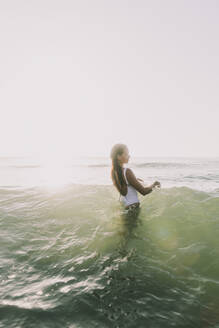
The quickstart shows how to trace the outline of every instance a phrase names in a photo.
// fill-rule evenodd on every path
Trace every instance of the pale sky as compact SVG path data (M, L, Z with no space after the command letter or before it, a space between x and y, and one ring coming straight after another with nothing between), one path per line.
M219 1L215 0L51 0L0 0L0 155L46 154L60 156L84 155L91 156L108 156L114 143L120 142L128 144L132 156L219 156L219 18Z

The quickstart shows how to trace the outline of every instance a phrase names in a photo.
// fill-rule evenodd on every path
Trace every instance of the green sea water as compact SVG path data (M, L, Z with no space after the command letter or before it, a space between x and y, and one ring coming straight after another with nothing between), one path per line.
M40 187L18 187L8 186L0 189L0 272L1 276L0 287L0 327L50 328L133 327L146 327L159 328L171 327L196 328L219 327L219 190L203 191L186 187L179 187L164 188L145 197L141 196L141 212L126 213L118 201L118 194L111 185L77 185L73 184L53 191Z

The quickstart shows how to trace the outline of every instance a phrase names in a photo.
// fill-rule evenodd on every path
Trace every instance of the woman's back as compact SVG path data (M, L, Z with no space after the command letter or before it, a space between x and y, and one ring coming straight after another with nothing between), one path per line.
M124 176L127 186L127 194L125 196L121 196L121 198L125 206L128 206L135 203L139 203L138 195L136 189L131 185L129 183L126 176L126 172L127 168L123 168L123 172Z

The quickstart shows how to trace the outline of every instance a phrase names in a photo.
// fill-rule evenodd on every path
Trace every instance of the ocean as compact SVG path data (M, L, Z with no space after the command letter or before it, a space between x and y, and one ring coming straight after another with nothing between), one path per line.
M132 327L167 328L171 327L184 328L196 328L219 327L219 158L132 158L128 165L134 172L137 177L143 179L146 185L156 180L160 181L162 188L144 196L140 195L141 207L139 214L125 212L119 200L119 194L112 185L110 178L110 162L108 158L73 158L67 162L50 162L27 157L0 157L0 327L33 328L87 328L98 327L127 328Z

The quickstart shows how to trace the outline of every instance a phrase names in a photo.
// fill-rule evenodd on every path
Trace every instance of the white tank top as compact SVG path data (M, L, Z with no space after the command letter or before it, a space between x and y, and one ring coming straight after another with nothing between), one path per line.
M121 198L125 206L128 206L135 203L138 203L139 201L136 189L128 183L126 176L126 172L127 168L124 168L124 177L127 184L127 192L126 196L121 196Z

